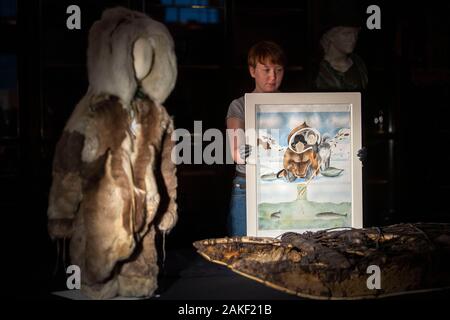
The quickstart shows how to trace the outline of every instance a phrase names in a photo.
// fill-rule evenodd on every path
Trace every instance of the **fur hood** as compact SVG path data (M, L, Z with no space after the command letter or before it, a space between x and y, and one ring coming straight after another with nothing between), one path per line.
M100 20L94 23L89 32L88 58L88 75L91 93L95 95L100 94L109 94L118 96L127 106L132 99L139 85L146 94L154 101L159 104L163 103L170 93L175 85L177 74L176 56L175 56L173 39L165 26L142 13L119 7L105 10ZM141 82L137 79L134 67L133 48L136 41L141 38L148 39L152 51L152 65L149 73Z

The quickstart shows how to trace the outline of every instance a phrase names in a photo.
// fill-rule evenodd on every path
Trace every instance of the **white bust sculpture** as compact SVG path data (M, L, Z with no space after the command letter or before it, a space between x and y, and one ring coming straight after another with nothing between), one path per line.
M329 62L332 67L338 71L345 72L352 66L353 62L350 55L355 48L357 41L359 32L359 28L355 27L339 26L332 28L323 35L321 39L321 45L324 51L324 59Z

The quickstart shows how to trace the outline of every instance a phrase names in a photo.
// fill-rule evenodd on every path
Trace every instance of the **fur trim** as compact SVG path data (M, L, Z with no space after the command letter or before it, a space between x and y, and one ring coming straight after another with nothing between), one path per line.
M54 239L70 238L72 236L73 230L73 220L71 219L54 219L48 221L48 232L51 238Z
M105 10L100 20L94 23L89 34L88 59L88 73L90 88L93 94L109 94L117 96L127 105L131 100L140 84L144 91L151 99L160 104L164 102L174 87L177 75L177 67L173 39L165 26L142 13L120 7ZM154 51L153 55L154 59L150 73L139 83L135 75L133 55L133 44L140 38L148 39Z

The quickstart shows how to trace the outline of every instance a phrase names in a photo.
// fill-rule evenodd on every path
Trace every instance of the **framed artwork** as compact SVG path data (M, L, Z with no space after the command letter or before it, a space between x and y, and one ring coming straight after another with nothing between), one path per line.
M246 166L247 180L247 236L276 237L288 231L300 232L349 227L362 228L362 165L356 153L361 149L361 98L359 93L253 93L245 95L245 142L253 147Z

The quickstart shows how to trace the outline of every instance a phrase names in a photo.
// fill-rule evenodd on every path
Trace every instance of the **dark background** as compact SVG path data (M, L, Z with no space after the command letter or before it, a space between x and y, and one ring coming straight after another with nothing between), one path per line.
M281 90L285 92L314 92L314 80L320 57L319 43L325 0L287 1L228 0L180 1L136 0L120 1L2 0L0 8L0 94L8 100L0 118L0 208L4 249L1 261L12 289L6 291L9 295L21 296L25 284L32 284L35 296L42 296L61 285L61 279L51 275L56 261L55 247L46 234L46 210L51 177L51 166L55 145L72 110L87 90L86 49L89 28L105 8L119 5L144 12L167 25L175 40L179 74L176 86L165 105L175 120L176 128L185 128L192 132L195 119L203 121L203 131L213 127L225 131L225 117L230 101L253 89L253 82L247 72L246 55L251 45L260 40L273 40L284 48L289 60ZM363 98L363 115L364 141L368 154L364 167L364 227L379 226L402 222L450 222L447 198L450 194L450 177L448 144L450 140L449 111L450 63L450 2L358 1L357 6L363 21L369 16L364 12L368 5L375 4L381 8L381 30L369 30L363 25L356 50L366 63L369 73L369 87ZM194 240L226 236L225 225L234 167L230 165L180 165L178 169L179 189L179 223L167 239L167 250L189 250ZM81 9L81 30L67 30L66 25L66 7L76 3ZM384 118L382 129L374 123L374 118L382 114ZM194 4L205 7L193 9Z

